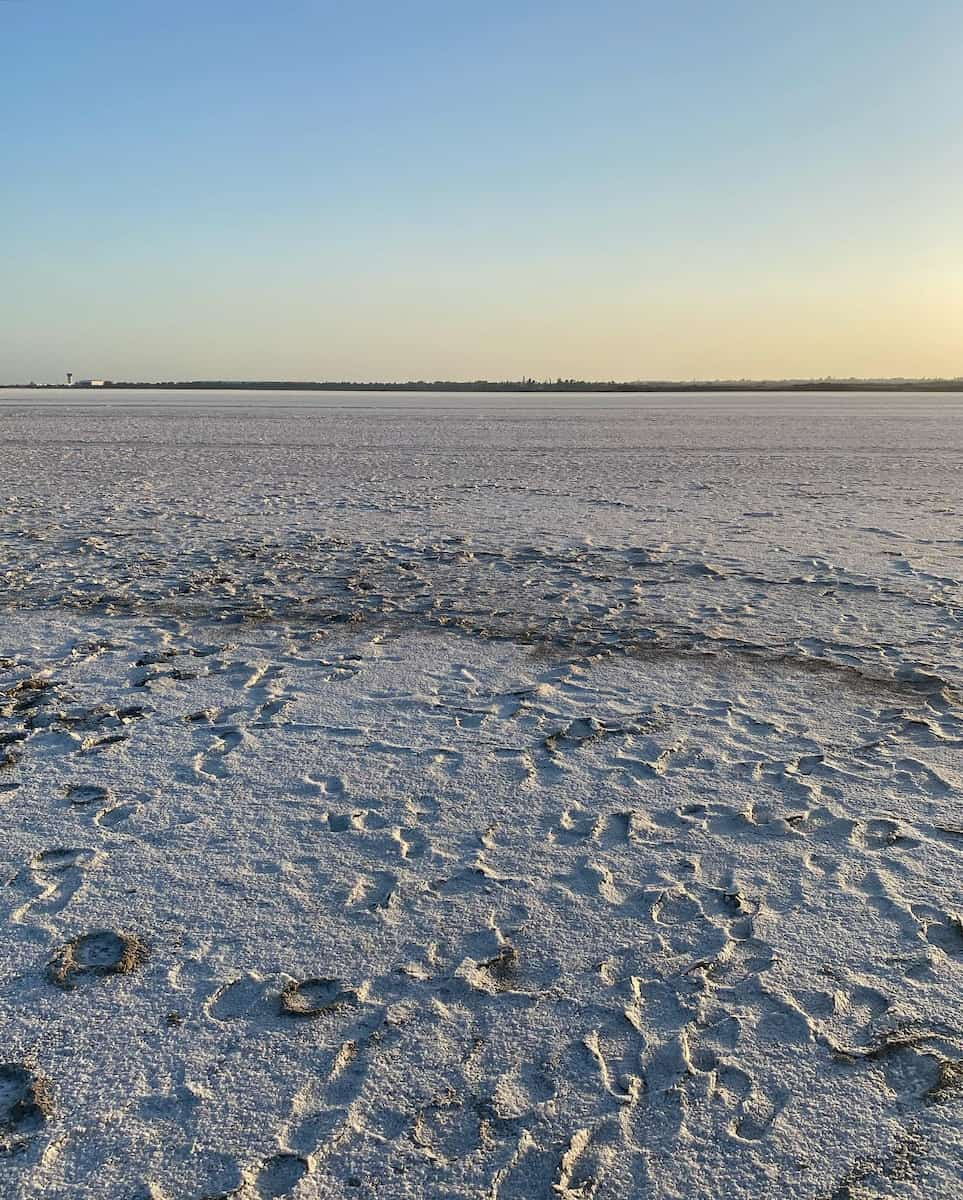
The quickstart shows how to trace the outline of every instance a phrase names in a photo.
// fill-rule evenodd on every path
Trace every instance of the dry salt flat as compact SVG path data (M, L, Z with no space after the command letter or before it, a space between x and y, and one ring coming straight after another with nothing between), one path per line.
M500 396L6 392L0 394L0 806L0 1196L136 1200L669 1198L839 1200L960 1195L963 1169L963 629L963 403L957 396Z

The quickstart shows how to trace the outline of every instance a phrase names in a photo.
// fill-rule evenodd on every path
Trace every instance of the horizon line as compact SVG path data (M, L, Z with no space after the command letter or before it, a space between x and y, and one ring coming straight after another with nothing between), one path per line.
M417 391L421 390L494 392L503 391L523 392L622 391L740 391L925 390L963 391L963 376L885 377L792 377L776 379L667 379L599 380L567 378L541 379L526 376L520 379L418 380L373 381L210 379L133 381L84 379L59 383L3 383L0 389L94 391L118 389L384 391Z

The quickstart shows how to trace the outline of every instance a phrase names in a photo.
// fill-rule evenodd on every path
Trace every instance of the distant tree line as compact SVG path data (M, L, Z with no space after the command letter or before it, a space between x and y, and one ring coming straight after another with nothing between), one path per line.
M519 393L609 392L614 393L661 392L872 391L963 391L963 377L924 379L840 379L744 380L662 381L658 380L608 381L572 379L539 380L525 377L519 380L413 380L404 382L200 380L184 381L106 381L93 385L83 381L72 385L71 390L90 388L99 391L115 389L325 391L432 392L496 392ZM3 387L56 388L64 384L31 384L26 385L4 384Z

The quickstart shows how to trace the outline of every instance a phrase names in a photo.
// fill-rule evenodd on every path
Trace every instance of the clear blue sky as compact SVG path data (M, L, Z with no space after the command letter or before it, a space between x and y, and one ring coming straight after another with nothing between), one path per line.
M114 378L672 377L963 374L963 6L956 2L610 2L364 3L0 0L0 381L55 379L65 371Z

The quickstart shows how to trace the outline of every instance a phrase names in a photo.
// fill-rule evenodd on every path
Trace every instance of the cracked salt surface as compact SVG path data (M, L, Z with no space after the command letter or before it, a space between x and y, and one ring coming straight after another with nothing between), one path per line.
M0 955L0 1195L21 1198L491 1197L930 1198L959 1192L963 1109L963 736L959 504L963 406L956 396L737 397L385 397L111 394L110 398L4 393L0 413L6 448L0 502L0 777L3 946Z

